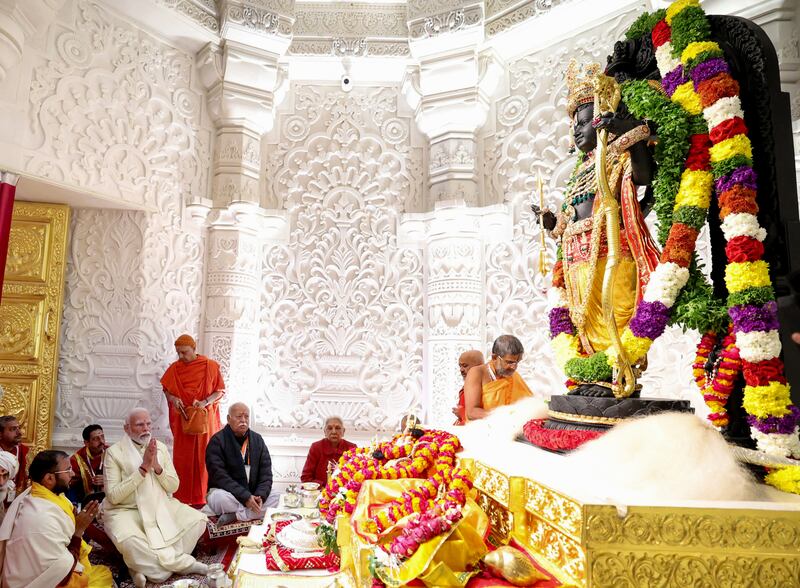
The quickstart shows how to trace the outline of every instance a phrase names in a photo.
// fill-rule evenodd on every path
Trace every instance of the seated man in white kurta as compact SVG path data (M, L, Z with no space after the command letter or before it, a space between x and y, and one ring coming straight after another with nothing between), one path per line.
M91 549L82 539L83 533L98 512L99 506L96 501L89 502L81 513L76 515L72 505L63 493L68 490L73 476L68 455L60 451L46 450L38 453L31 463L29 474L32 484L12 503L0 529L0 584L5 588L52 588L56 586L70 588L107 588L114 583L109 569L101 565L92 566L88 559Z
M151 438L151 422L149 414L145 409L134 409L128 416L124 428L126 435L106 451L105 472L106 493L104 519L105 530L123 557L137 588L144 587L147 580L157 583L167 580L172 573L191 574L207 574L207 566L195 560L191 553L206 527L207 516L171 497L178 487L179 480L166 446L162 443Z

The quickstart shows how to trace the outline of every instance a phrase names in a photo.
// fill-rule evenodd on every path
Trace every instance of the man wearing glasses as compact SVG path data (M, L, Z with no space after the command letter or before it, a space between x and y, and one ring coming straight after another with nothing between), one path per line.
M104 566L89 564L88 555L91 549L81 537L98 512L100 504L91 500L80 513L76 514L72 505L64 494L74 476L68 455L62 451L46 450L37 454L32 461L29 471L32 484L12 504L0 529L0 540L5 548L0 558L2 573L2 585L10 587L49 588L53 586L112 586L113 581L110 570Z
M465 379L464 388L466 421L484 418L496 407L512 404L520 399L533 395L522 378L517 372L517 368L524 355L524 349L520 341L512 335L502 335L493 342L491 360L485 364L473 368L468 371Z

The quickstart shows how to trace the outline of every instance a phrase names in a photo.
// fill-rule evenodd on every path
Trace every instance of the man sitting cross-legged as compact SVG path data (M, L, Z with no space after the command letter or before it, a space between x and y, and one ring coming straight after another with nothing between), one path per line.
M72 505L64 495L74 475L68 455L61 451L46 450L37 454L32 461L29 472L32 483L11 505L0 529L0 569L2 573L1 586L9 588L31 588L76 587L105 588L114 585L110 570L104 566L90 564L88 558L91 549L82 539L83 533L100 509L97 502L89 502L81 513L76 515Z
M272 485L272 475L270 454L261 435L249 429L249 408L244 403L233 403L228 410L227 425L210 439L206 452L206 466L209 476L209 489L207 497L207 509L220 516L217 524L222 525L236 520L243 521L263 518Z
M208 567L190 555L206 528L207 516L171 497L180 484L166 445L151 437L151 420L147 410L139 408L131 411L124 426L125 436L107 450L105 464L106 499L104 505L104 520L106 532L122 555L137 588L145 587L146 581L163 582L173 573L188 574L206 574Z

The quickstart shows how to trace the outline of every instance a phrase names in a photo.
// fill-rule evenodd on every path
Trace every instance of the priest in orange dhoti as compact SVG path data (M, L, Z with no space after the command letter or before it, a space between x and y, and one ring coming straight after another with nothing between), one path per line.
M524 355L524 349L519 339L511 335L500 335L493 344L491 360L485 364L474 367L467 372L464 385L465 409L465 420L476 420L486 417L492 409L513 403L525 397L532 396L532 392L517 372L517 368Z
M182 502L192 505L205 504L208 482L208 476L205 464L205 453L210 438L221 429L218 401L224 394L224 384L218 363L211 359L196 353L196 343L190 335L182 335L174 342L179 361L172 363L160 380L169 405L169 420L174 439L173 451L175 467L181 484L174 496ZM193 414L199 410L199 415Z

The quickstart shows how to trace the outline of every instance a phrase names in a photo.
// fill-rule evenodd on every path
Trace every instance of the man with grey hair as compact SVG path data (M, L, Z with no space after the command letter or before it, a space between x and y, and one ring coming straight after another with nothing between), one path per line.
M146 409L136 408L129 413L124 426L125 434L121 440L106 450L105 470L106 498L104 504L104 523L106 532L122 556L131 573L136 588L143 588L148 580L154 583L165 582L173 573L186 574L206 574L208 567L190 555L206 528L207 516L171 497L180 484L166 445L152 437L150 415Z
M209 488L206 507L207 511L220 516L216 524L221 525L237 520L243 521L263 518L266 509L272 486L272 475L270 454L262 436L249 428L250 411L246 404L238 402L231 405L228 410L226 426L211 437L206 450L205 462L209 477Z
M326 486L328 473L331 468L329 464L335 465L344 452L357 446L344 439L345 428L342 418L338 416L329 416L324 423L324 438L313 443L310 447L301 476L301 482L317 482L322 487Z
M524 349L519 339L512 335L500 335L493 344L491 360L485 364L470 369L466 376L464 385L465 405L465 420L474 420L486 417L492 409L513 403L525 397L531 396L532 393L522 378L517 372L517 368L524 355Z

